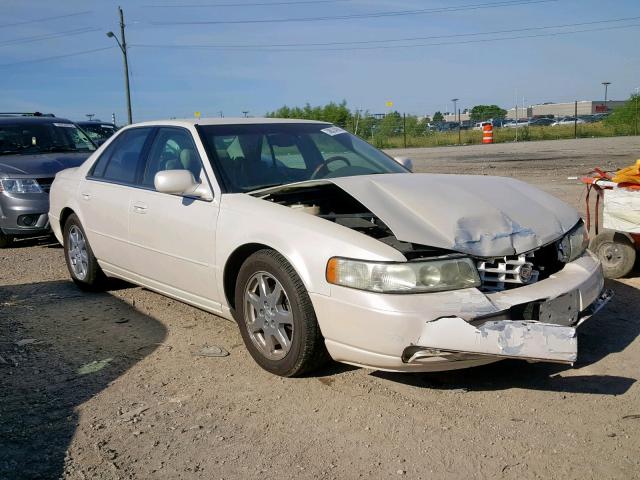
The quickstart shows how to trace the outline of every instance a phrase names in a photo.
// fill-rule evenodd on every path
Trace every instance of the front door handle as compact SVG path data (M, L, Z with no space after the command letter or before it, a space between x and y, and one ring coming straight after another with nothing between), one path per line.
M83 199L84 200L88 201L89 199L90 201L91 195L87 193L82 193L81 195Z
M134 213L145 214L147 209L147 205L143 203L137 202L133 204L133 209Z

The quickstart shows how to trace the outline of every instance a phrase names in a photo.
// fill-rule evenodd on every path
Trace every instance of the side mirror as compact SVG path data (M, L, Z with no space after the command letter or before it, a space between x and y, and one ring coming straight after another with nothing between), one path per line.
M154 183L155 189L159 192L176 195L195 197L205 200L213 200L211 193L207 187L200 183L196 182L191 171L183 169L177 169L175 170L166 170L157 172L154 178Z
M397 156L399 157L393 157L394 160L403 166L410 171L413 172L413 163L411 159L407 157Z

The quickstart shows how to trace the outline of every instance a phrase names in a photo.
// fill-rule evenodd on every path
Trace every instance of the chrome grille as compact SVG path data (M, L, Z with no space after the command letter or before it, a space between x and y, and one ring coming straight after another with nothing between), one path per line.
M481 289L487 291L499 291L537 282L540 273L532 262L534 255L532 251L531 253L488 259L477 260L477 267L481 281Z

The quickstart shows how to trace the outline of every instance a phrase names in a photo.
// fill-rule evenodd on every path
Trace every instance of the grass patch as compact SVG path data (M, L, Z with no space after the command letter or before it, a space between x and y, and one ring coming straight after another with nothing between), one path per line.
M417 136L407 136L407 148L482 144L482 131L462 130L459 135L458 131L450 132L431 132ZM556 140L576 138L576 133L573 125L556 126L524 127L517 129L518 141ZM590 138L634 135L634 130L631 126L623 125L613 125L597 122L598 123L577 124L577 138ZM378 148L404 148L404 136L398 135L385 137L374 135L369 141ZM514 142L516 138L516 128L495 128L494 133L494 143L501 143Z

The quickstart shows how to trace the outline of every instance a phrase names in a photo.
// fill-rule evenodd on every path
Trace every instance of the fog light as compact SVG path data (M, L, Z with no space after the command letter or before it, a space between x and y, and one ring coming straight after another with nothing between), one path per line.
M39 215L35 214L32 214L28 215L23 215L19 217L18 218L18 224L23 226L30 227L36 225L37 221L38 221Z

